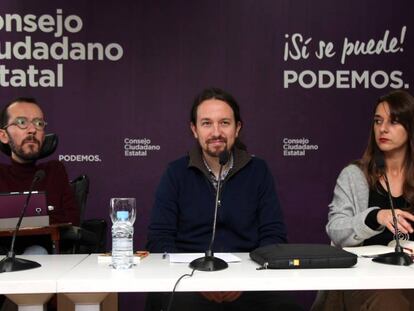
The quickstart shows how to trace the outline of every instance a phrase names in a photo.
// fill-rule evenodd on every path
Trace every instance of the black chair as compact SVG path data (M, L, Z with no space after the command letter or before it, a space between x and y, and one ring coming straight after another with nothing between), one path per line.
M80 211L80 227L74 226L63 229L61 233L61 240L63 244L68 244L67 241L71 242L72 246L70 250L66 249L66 252L82 254L91 253L98 253L106 251L106 242L107 224L105 220L101 219L94 219L84 220L84 216L89 188L89 178L85 175L81 175L70 182L76 198Z

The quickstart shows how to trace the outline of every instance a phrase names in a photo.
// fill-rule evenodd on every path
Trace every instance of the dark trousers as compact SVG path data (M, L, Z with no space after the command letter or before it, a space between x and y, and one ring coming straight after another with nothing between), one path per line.
M320 291L310 311L329 311L333 310L340 311L387 311L391 310L406 311L414 311L414 289L391 289L387 290L381 289L376 290L344 290Z
M285 292L249 292L245 291L239 298L232 302L215 303L208 300L198 293L194 292L176 292L173 299L171 311L193 310L196 311L253 311L255 310L260 311L277 311L281 310L286 311L303 311L303 308L296 304L291 296ZM148 311L166 311L171 293L148 293L145 310Z
M396 289L394 290L354 290L344 291L344 301L346 310L355 311L381 311L383 310L414 311L414 289Z

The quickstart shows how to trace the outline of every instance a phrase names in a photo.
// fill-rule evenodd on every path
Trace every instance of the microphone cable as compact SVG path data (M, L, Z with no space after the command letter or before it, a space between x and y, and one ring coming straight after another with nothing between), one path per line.
M171 293L168 304L166 311L170 311L172 304L174 296L174 294L179 283L183 278L189 276L187 277L192 277L196 269L192 269L192 271L191 273L187 273L180 276L176 282L174 286L173 291Z

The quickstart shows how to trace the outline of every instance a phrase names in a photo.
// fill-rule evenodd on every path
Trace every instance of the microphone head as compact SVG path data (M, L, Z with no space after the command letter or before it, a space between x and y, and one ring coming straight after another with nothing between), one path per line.
M223 166L229 161L229 152L226 150L222 151L219 155L219 163L222 167Z
M41 169L37 171L36 172L34 176L34 180L38 181L42 180L45 176L46 175L44 170L41 170Z
M383 152L377 151L374 155L374 159L377 169L384 169L385 167L385 162L384 157L382 153Z

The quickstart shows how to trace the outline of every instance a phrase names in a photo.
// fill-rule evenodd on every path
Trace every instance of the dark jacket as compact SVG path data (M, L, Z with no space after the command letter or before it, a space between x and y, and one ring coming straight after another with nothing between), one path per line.
M208 177L208 172L203 162L200 148L195 148L189 155L170 163L162 178L156 193L149 228L147 248L153 252L202 252L207 250L211 239L215 201L215 189ZM221 205L218 211L216 236L213 250L217 252L247 252L266 244L286 242L286 231L281 210L275 190L272 176L266 164L263 160L250 156L246 151L235 149L233 154L234 158L234 165L222 185Z

